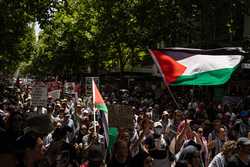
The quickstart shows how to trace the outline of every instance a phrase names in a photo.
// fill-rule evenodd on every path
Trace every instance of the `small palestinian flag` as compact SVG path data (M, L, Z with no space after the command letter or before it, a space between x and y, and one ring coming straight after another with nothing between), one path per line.
M92 79L93 101L94 106L95 104L96 110L97 108L100 112L103 126L104 130L104 134L107 146L109 143L109 135L108 126L109 128L108 123L108 110L106 105L96 85L94 79Z

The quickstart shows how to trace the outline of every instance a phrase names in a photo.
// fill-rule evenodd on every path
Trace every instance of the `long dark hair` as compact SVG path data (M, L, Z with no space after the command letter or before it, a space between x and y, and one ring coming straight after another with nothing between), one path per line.
M17 160L18 165L16 166L24 166L24 158L26 151L26 149L34 149L37 143L37 139L39 136L32 132L28 132L30 133L27 133L17 138L16 142L15 143L15 148Z

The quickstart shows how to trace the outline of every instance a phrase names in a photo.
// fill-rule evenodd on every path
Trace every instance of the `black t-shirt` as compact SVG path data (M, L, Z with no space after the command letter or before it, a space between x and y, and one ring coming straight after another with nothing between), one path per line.
M250 167L250 163L247 164L241 161L238 154L234 155L229 159L229 160L226 167Z

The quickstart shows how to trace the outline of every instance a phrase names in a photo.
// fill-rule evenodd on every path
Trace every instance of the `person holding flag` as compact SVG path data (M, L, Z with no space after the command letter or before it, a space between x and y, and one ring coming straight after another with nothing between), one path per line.
M98 162L103 162L106 158L106 151L105 151L107 147L109 142L108 129L108 111L103 99L96 85L94 80L92 78L93 103L93 120L90 124L89 130L89 134L85 135L83 138L83 148L87 153L87 159L82 166L86 167L91 166L90 164L92 163L92 159L95 159L95 156L98 156L97 152L92 155L92 151L90 151L94 149L98 150L98 153L102 153L104 155L98 157ZM104 131L104 136L100 134L99 135L100 126L96 118L96 113L97 115L98 110L101 116L102 124Z
M101 118L102 124L104 130L104 134L106 146L108 146L109 142L108 124L108 110L106 105L96 85L94 79L92 79L92 83L93 97L93 113L94 121L96 121L96 111L99 110ZM94 131L96 134L96 126L94 126Z

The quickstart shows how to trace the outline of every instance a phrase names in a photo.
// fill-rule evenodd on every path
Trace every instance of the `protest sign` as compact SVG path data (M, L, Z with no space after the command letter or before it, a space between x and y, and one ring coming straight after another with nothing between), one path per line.
M48 99L47 90L47 85L42 82L35 82L32 87L32 106L37 107L41 107L39 106L46 107L47 107L47 97Z
M59 99L61 94L61 90L55 90L48 92L48 95L53 97L53 99Z
M64 85L64 93L67 94L74 94L75 90L75 83L73 82L66 82Z
M109 125L110 127L125 128L129 129L133 128L133 118L132 107L127 105L114 104L116 105L112 105L108 106L109 114Z

